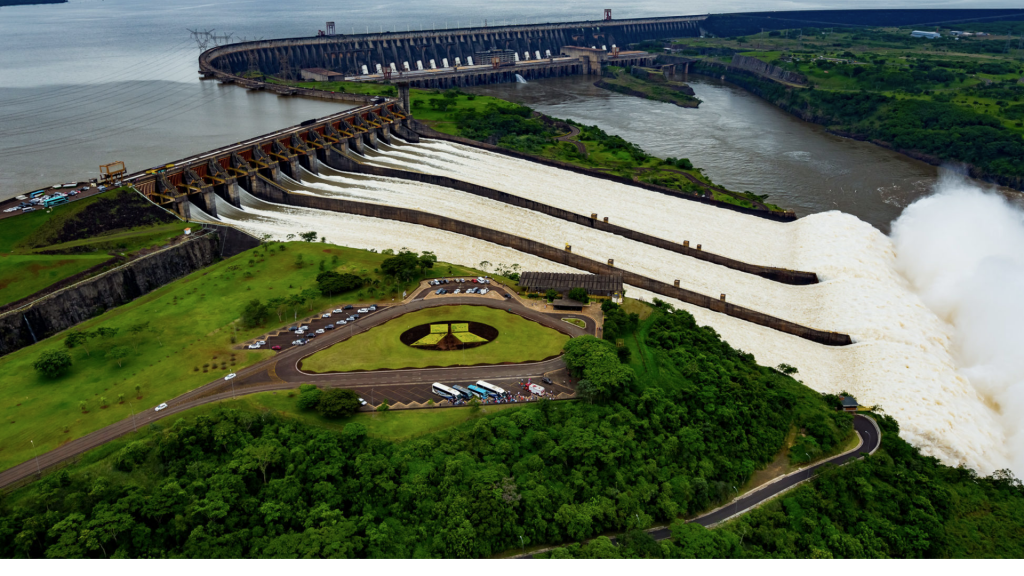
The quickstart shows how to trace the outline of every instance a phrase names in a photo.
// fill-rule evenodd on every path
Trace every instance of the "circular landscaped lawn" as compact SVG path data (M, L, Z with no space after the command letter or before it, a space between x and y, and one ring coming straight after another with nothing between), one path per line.
M560 354L568 336L506 311L480 306L441 306L405 314L371 330L316 353L302 361L300 367L303 371L316 373L387 369L414 368L530 362L543 360ZM490 328L486 335L497 334L484 345L463 349L432 349L428 346L413 346L402 341L411 339L409 335L424 331L422 338L430 335L429 326L446 326L445 334L472 339L472 332L463 331L462 326L476 324Z

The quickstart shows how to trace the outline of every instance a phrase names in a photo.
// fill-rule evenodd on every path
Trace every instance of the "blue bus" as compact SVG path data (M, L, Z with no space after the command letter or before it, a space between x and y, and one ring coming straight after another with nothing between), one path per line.
M34 198L39 196L47 192L47 189L42 189L31 193L29 195L30 198Z
M457 391L461 395L462 399L466 400L470 400L473 396L471 391L459 385L452 385L451 388Z
M68 201L67 197L61 196L56 196L47 199L43 201L43 205L48 208L62 204L67 203Z
M474 384L469 386L468 390L477 396L482 399L486 398L491 395L488 391ZM493 397L497 397L496 395Z

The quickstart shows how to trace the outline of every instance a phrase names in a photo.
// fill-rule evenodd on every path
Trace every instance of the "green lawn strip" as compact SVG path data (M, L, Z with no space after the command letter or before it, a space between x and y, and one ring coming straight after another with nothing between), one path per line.
M266 327L244 330L236 321L247 301L289 295L314 287L320 258L325 260L327 269L353 272L372 279L386 280L373 272L388 255L318 243L291 242L280 252L276 242L268 252L259 247L211 266L75 326L75 330L94 330L101 326L120 329L110 340L94 339L89 342L89 355L83 347L70 350L74 363L69 373L54 381L40 377L31 365L44 350L63 349L64 332L0 358L0 373L4 374L0 395L0 471L32 457L31 439L40 453L132 415L130 409L144 410L273 354L269 351L232 350L231 335L237 328L236 341L240 343L290 323L294 316L301 318L332 306L371 302L367 289L330 298L319 297L293 311L290 307L280 321L275 314ZM133 352L120 369L115 361L103 358L106 351L118 346L129 346ZM127 327L144 321L161 330L162 334L144 334L137 338L126 333ZM294 259L301 253L307 265L297 269ZM431 272L441 274L449 266L439 262ZM143 398L135 402L135 384L141 385ZM86 400L88 413L80 412L78 402ZM120 393L133 403L116 404ZM106 410L99 407L100 397L108 398Z
M425 336L417 341L413 343L413 346L431 346L435 345L443 339L444 339L447 334L445 333L432 333Z
M470 343L489 342L484 338L479 336L468 332L458 332L453 334L460 342L465 343Z
M448 333L449 329L447 324L432 324L430 327L430 334L440 334L444 335Z
M562 321L572 324L581 328L586 328L586 324L583 320L575 318L562 318Z
M93 255L65 255L57 256L9 254L0 254L0 306L25 298L55 283L113 258L107 254Z
M451 326L451 331L454 333L468 332L469 328L468 323L452 323Z
M97 250L110 250L115 249L125 253L161 245L174 238L182 235L185 228L191 228L196 232L201 226L194 223L178 222L156 226L117 232L34 249L33 252L62 250L95 245Z
M369 331L316 353L302 361L302 370L318 373L363 370L418 368L434 366L471 365L537 361L559 354L568 336L504 311L480 306L442 306L405 314ZM498 330L499 336L492 342L485 346L456 351L420 350L403 345L398 338L402 333L415 326L450 319L474 321L489 325Z

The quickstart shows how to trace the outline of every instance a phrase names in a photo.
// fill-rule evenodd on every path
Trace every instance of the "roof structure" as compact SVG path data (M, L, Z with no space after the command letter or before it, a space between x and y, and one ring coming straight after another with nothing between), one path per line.
M844 407L858 407L859 405L855 398L851 396L841 396L841 402Z
M552 304L556 309L560 308L564 308L581 309L586 305L574 299L564 298L553 300Z
M584 288L589 294L602 295L609 295L616 292L621 292L623 288L622 276L614 275L606 275L536 272L523 272L520 276L519 285L538 291L553 289L563 293L576 287Z

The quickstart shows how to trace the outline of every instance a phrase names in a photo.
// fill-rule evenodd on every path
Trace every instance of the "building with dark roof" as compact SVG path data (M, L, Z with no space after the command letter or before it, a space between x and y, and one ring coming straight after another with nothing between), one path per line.
M859 405L857 401L854 397L850 396L840 396L843 411L852 412L857 412Z
M585 305L583 303L573 299L565 298L553 300L552 305L555 310L564 311L582 311Z
M566 295L573 288L583 288L591 296L611 296L617 293L622 293L623 287L622 276L614 275L579 274L565 273L528 272L523 272L520 276L519 285L530 291L543 293L550 289Z

